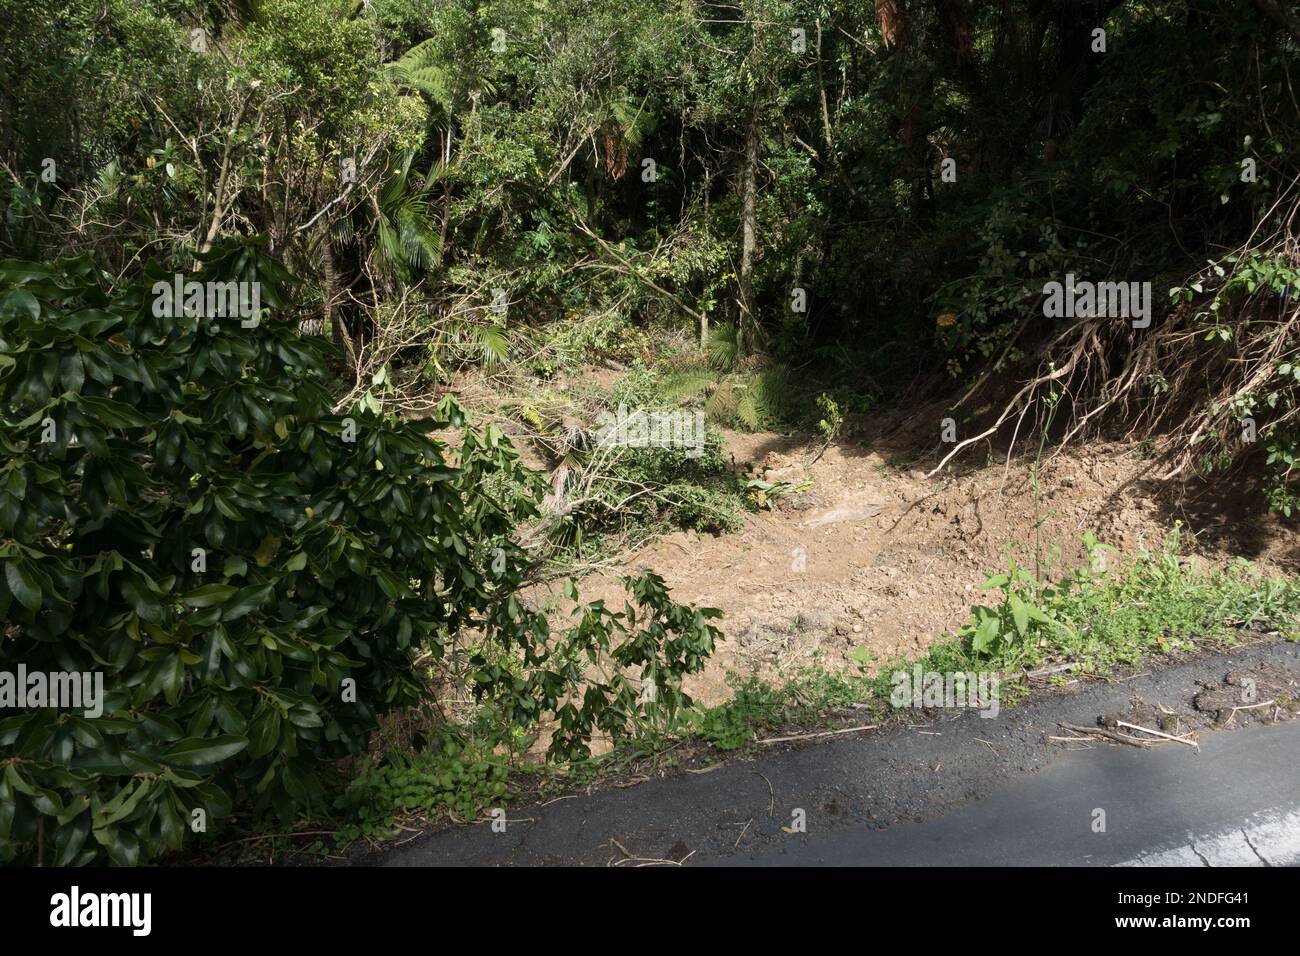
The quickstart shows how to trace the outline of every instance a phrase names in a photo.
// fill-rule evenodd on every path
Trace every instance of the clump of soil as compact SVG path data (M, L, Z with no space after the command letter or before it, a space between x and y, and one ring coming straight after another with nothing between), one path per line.
M1228 673L1219 685L1202 684L1204 689L1194 696L1193 705L1199 713L1212 716L1216 727L1243 726L1258 723L1269 723L1300 716L1300 682L1277 667L1267 664L1260 664L1254 667L1241 668Z
M1150 747L1178 743L1158 735L1165 734L1195 745L1199 732L1260 724L1267 725L1300 717L1300 679L1274 664L1265 661L1228 671L1220 680L1197 679L1195 683L1201 690L1188 693L1185 699L1174 701L1175 707L1134 697L1127 708L1106 713L1097 720L1097 728L1069 727L1073 733L1091 733L1121 743Z

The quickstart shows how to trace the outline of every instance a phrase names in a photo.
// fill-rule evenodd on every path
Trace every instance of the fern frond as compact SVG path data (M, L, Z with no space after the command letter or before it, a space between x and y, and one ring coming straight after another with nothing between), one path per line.
M437 61L438 54L436 42L430 39L414 46L397 60L385 65L384 73L396 83L414 89L427 96L450 115L453 108L453 95L449 71Z
M764 416L761 397L753 387L744 387L738 391L738 398L736 408L736 417L743 426L749 431L757 431Z
M667 374L663 379L660 393L663 398L672 402L680 402L695 398L709 390L716 382L716 375L711 370L703 368L689 368Z
M706 343L706 352L709 360L716 368L727 369L733 368L740 350L736 324L729 322L723 322L712 328Z
M704 411L707 417L721 424L731 425L736 419L739 400L739 395L732 382L722 382L711 393L705 403Z
M96 188L100 197L109 198L116 194L122 180L121 172L117 160L113 159L101 168L96 178Z

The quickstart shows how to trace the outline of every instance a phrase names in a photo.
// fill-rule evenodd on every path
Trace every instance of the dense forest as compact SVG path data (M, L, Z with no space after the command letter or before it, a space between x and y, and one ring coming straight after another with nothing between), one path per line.
M213 845L223 822L276 830L321 817L370 835L398 809L433 801L468 819L507 793L513 762L543 736L552 761L587 761L593 737L657 741L696 718L681 681L702 667L726 627L717 611L676 603L653 570L628 576L623 610L564 591L578 611L562 626L527 590L671 527L724 534L780 488L735 478L717 429L799 431L828 442L876 417L896 424L924 405L925 467L954 466L992 446L1059 447L1100 435L1151 442L1162 477L1241 481L1284 521L1299 509L1300 415L1300 12L1287 0L764 0L619 3L603 0L0 0L0 610L4 667L106 673L103 715L92 718L31 707L0 720L0 860L134 864ZM600 408L574 384L595 369L624 373L617 399L635 408L702 413L708 433L697 450L616 457L594 438ZM1075 285L1106 284L1123 313L1074 297ZM1033 628L1011 595L1006 621ZM975 629L973 652L989 651L992 631Z

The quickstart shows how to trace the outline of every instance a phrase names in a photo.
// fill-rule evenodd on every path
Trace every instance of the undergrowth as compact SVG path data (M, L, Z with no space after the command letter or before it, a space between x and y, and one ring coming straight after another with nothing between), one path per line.
M1300 578L1264 575L1243 559L1225 568L1201 567L1180 556L1180 533L1177 527L1156 552L1143 552L1111 569L1104 568L1105 548L1090 533L1083 536L1089 560L1054 581L1039 581L1014 563L985 582L994 600L973 607L967 625L932 646L922 658L875 661L865 647L852 654L856 667L835 671L816 661L776 680L729 674L733 697L718 706L685 708L652 740L642 740L597 757L544 767L486 734L467 739L447 728L419 750L370 759L338 791L335 801L338 846L363 837L373 842L398 836L402 820L419 822L472 821L527 795L558 793L625 773L640 759L657 756L659 768L672 764L662 758L678 745L695 739L720 752L753 747L757 739L794 728L811 732L878 721L891 715L892 673L919 665L927 672L999 672L1007 676L1047 665L1071 662L1073 675L1103 676L1152 658L1238 644L1245 634L1276 631L1288 640L1300 640ZM1008 679L1001 687L1002 705L1013 705L1025 690ZM996 640L981 640L978 630L987 619L999 622ZM315 853L329 855L323 840L314 846Z
M865 714L888 713L892 672L919 664L925 672L1019 672L1055 663L1072 663L1074 674L1104 675L1155 656L1236 644L1251 630L1276 631L1289 640L1300 640L1300 579L1289 576L1265 577L1250 562L1240 559L1226 568L1201 568L1179 557L1180 535L1176 528L1157 553L1143 552L1119 568L1108 572L1101 567L1104 549L1091 534L1083 536L1090 560L1055 582L1041 582L1011 561L1008 573L993 574L985 584L998 600L973 607L968 624L932 647L920 660L893 659L869 673L865 648L859 649L857 671L833 672L819 666L805 667L777 685L754 678L734 678L735 695L723 704L700 711L695 728L700 737L722 751L742 747L764 733L793 725L836 724L832 711L856 703Z

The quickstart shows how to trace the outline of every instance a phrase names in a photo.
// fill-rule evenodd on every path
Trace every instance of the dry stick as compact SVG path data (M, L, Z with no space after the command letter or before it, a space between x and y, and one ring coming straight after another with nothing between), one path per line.
M1272 353L1258 360L1262 368L1258 369L1250 381L1227 400L1216 403L1221 407L1230 407L1233 402L1257 386L1271 375L1271 358L1275 356L1279 344L1286 341L1285 331L1296 321L1294 316L1272 339L1273 343L1265 352ZM1296 176L1278 196L1272 207L1268 211L1258 222L1250 237L1237 251L1242 253L1253 248L1254 240L1264 225L1282 205L1300 180L1300 175ZM1186 452L1181 458L1177 466L1159 477L1159 480L1168 480L1183 471L1189 463L1190 457ZM1212 422L1204 419L1187 442L1188 448L1194 444ZM1232 269L1232 275L1236 274L1239 264ZM1244 255L1239 259L1239 263L1245 259ZM1296 211L1293 207L1292 217ZM1286 228L1291 227L1289 221Z
M987 368L983 371L971 386L956 403L954 407L960 407L981 388L983 384L1003 362L1009 356L1024 330L1030 323L1021 324L1006 345L1001 355Z
M225 144L215 192L213 198L212 216L205 236L199 248L200 253L207 252L219 231L226 211L223 206L226 199L225 192L230 172L230 160L235 138L245 111L252 98L251 92L238 109Z
M1063 664L1055 665L1029 671L1023 671L1004 674L1002 678L1004 681L1017 680L1021 678L1036 679L1059 673L1075 670L1082 666L1078 661Z
M310 227L333 206L347 197L352 192L355 187L355 182L349 182L340 194L329 201L314 215L308 220L294 230L294 234L304 231Z
M1072 662L1038 669L1032 671L1022 672L1025 677L1034 678L1046 676L1061 672L1069 671L1077 669L1081 666L1079 662Z
M1075 736L1067 737L1050 735L1045 739L1058 742L1068 742L1091 743L1093 738L1082 736Z
M751 772L759 776L764 780L768 787L769 791L769 817L774 813L774 792L770 780L764 775L756 770Z
M1224 722L1224 728L1235 720L1236 713L1240 710L1256 709L1270 705L1276 705L1276 701L1271 699L1257 704L1249 705L1244 705L1232 708L1228 718ZM1277 715L1275 712L1274 718L1275 720Z
M1072 349L1067 362L1051 374L1038 376L1022 387L1004 409L991 429L958 444L930 474L936 474L959 450L989 437L1001 428L1014 413L1018 403L1044 385L1075 372L1081 360L1091 352L1102 357L1102 348L1095 323L1090 323ZM1127 407L1130 401L1132 387L1142 373L1157 356L1160 340L1153 338L1138 345L1141 361L1133 363L1119 381L1102 387L1101 404L1085 413L1074 423L1060 444L1062 447L1088 426L1093 419L1121 403ZM1259 385L1271 370L1286 338L1285 334L1271 336L1272 346L1265 350L1268 354L1250 360L1243 358L1238 361L1261 366L1249 382L1232 397L1239 397ZM1078 325L1057 336L1044 351L1049 353L1069 336L1078 334ZM1188 458L1185 454L1182 460L1162 478L1172 478L1186 467ZM1296 177L1274 204L1274 209L1281 206L1300 178ZM1213 422L1205 420L1200 423L1192 437L1193 443ZM961 405L982 383L982 377L957 404ZM1281 330L1284 334L1296 320L1294 316ZM1263 221L1255 228L1258 233ZM1022 421L1026 410L1021 410ZM1017 422L1017 434L1021 425ZM1251 246L1249 240L1244 248Z
M593 127L578 138L578 144L549 178L547 182L548 187L552 185L570 164L584 145L586 144L589 136L593 135L595 130L599 127Z
M1186 739L1186 736L1181 737L1135 725L1122 721L1115 721L1118 726L1150 734L1157 737L1187 745L1199 750L1199 744L1194 741Z
M744 828L733 845L733 849L738 847L745 834L748 830L749 826L754 822L752 818L746 823Z
M1092 418L1103 413L1122 398L1126 397L1141 372L1145 371L1146 367L1142 362L1134 361L1119 383L1113 386L1111 395L1099 405L1093 408L1079 418L1062 439L1058 447L1063 447L1076 435L1083 431ZM1095 334L1091 338L1093 342L1098 344Z
M316 836L325 836L336 835L338 831L330 830L318 830L314 831L306 831L275 833L252 836L235 840L222 844L214 849L218 850L245 843L258 842L271 839Z
M858 727L845 728L837 730L806 734L793 735L763 739L756 742L762 745L806 739L811 739L859 731L878 729L878 725L867 725Z
M567 795L556 797L540 805L543 808L552 804L553 803L569 799L573 799L580 795L576 794L573 794L571 795Z
M643 275L633 264L619 254L612 246L596 233L580 218L574 213L571 218L580 230L595 241L603 250L621 266L624 273L648 286L653 290L671 301L689 315L698 321L703 318L699 312L689 307L677 296L660 286L647 276Z
M693 850L680 861L666 859L650 858L629 857L614 863L613 866L617 867L625 863L633 863L637 867L657 865L662 865L681 866L692 856L698 851Z
M1239 399L1257 388L1273 376L1274 372L1272 362L1268 359L1262 359L1260 366L1246 383L1240 387L1222 404L1229 407ZM1287 339L1286 333L1300 318L1300 308L1281 330L1275 334L1275 341L1281 343ZM1188 440L1188 447L1194 446L1211 423L1206 419L1197 427ZM1175 468L1159 476L1159 480L1169 480L1185 469L1187 462L1183 461Z
M1125 736L1103 728L1078 726L1058 721L1058 726L1077 733L1099 736L1142 749L1151 749L1148 743Z
M1276 704L1275 700L1271 699L1257 704L1236 706L1232 708L1233 712L1244 710L1260 708L1266 706Z
M1004 471L1002 487L1004 488L1009 475L1009 470L1015 444L1018 437L1019 431L1025 417L1032 406L1032 402L1026 402L1012 435L1011 442L1009 443Z

